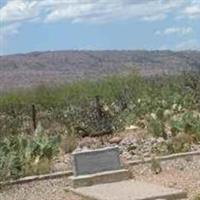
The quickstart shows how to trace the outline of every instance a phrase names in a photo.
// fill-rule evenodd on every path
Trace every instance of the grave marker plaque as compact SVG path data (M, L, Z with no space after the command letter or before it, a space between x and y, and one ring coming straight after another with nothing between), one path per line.
M120 170L121 168L119 153L119 148L117 147L106 147L108 148L104 148L95 150L91 150L80 152L76 152L72 154L73 169L74 175L75 176L85 175L98 173L107 171Z

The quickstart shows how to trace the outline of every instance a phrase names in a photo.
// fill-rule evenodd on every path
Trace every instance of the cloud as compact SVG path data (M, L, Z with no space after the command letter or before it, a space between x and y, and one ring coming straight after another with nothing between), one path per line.
M174 44L164 44L159 47L159 50L166 50L170 49L176 51L192 50L200 50L200 43L197 39L193 38L195 39L189 39L185 41L178 42Z
M19 33L19 29L21 25L20 23L15 23L7 25L2 25L0 28L0 45L2 46L6 44L7 39Z
M4 28L0 27L0 38L5 38L18 33L19 27L26 23L32 23L36 22L45 23L51 23L63 20L75 23L108 23L114 20L125 20L130 19L148 22L154 22L159 20L163 20L170 16L175 18L180 16L189 19L198 19L200 15L200 0L9 0L0 7L0 22ZM185 35L190 34L193 30L189 27L180 27L178 28L172 27L162 31L157 30L156 35L172 35L170 34Z
M151 22L155 21L162 20L166 18L166 15L164 14L157 14L159 15L147 16L143 17L143 20L146 21L153 21Z
M198 40L194 39L191 39L187 41L184 41L176 45L175 48L177 50L200 50L200 42Z
M189 6L184 9L183 14L187 16L192 19L196 19L200 18L200 0L199 2L199 6L198 4Z
M96 21L94 22L101 21L108 21L116 19L128 19L133 18L141 20L150 21L162 20L171 12L176 8L182 5L185 2L182 0L169 0L165 1L153 0L108 0L110 1L104 0L95 0L97 1L89 0L78 0L80 1L74 0L74 3L63 3L54 7L51 7L48 14L47 13L46 21L50 22L59 20L63 19L70 20L73 22L81 22Z
M33 19L35 17L39 15L39 11L36 6L38 2L34 1L18 0L11 0L13 1L8 1L8 3L0 9L0 21L4 23L17 22Z
M190 18L195 18L199 16L200 8L200 1L192 0L188 1L182 0L118 0L52 0L10 0L2 7L0 7L0 21L5 22L33 21L36 19L41 21L50 22L55 22L61 20L68 20L72 22L108 22L112 20L129 19L134 18L139 20L150 21L155 21L162 20L166 18L172 13L176 15L182 15L186 16Z
M160 30L158 30L154 33L157 35L173 35L171 34L182 35L180 36L191 34L193 31L194 30L190 27L169 27L162 31Z
M160 0L94 0L9 0L0 7L0 23L3 24L15 27L16 22L21 25L25 23L38 22L43 22L48 23L63 20L71 21L73 23L107 23L114 20L122 20L129 19L133 18L138 20L151 21L163 20L172 10L182 5L183 0L169 0L161 2ZM0 30L0 37L3 39L8 31ZM16 34L12 30L11 33Z
M95 0L35 0L14 0L6 2L8 3L0 9L0 21L9 22L26 20L26 21L40 18L40 20L44 20L46 22L54 22L60 20L69 20L73 22L93 22L104 21L104 22L116 19L120 19L135 18L140 20L151 21L162 20L166 18L168 14L172 12L185 4L185 0L167 0L165 1L157 0Z

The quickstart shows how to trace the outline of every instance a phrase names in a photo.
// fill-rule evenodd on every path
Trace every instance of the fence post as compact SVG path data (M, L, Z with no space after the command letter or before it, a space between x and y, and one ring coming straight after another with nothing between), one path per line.
M32 115L33 127L35 131L37 127L36 116L36 109L34 104L32 104Z
M96 95L98 96L95 96L95 111L97 115L97 119L100 120L102 119L103 115L101 106L100 101L100 96Z

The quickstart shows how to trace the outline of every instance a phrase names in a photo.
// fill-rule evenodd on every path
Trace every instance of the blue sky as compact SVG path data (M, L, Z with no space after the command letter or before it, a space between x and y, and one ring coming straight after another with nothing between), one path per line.
M187 49L200 50L200 0L0 0L0 55L8 54L21 53L36 51L58 50L73 49L90 49L94 50L113 49L158 49L183 50Z

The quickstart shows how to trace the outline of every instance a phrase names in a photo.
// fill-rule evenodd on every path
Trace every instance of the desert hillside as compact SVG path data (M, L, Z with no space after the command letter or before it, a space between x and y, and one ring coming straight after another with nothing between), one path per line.
M144 75L151 75L165 73L174 74L175 72L189 70L200 70L200 51L183 51L179 52L167 51L55 51L53 52L34 52L26 54L21 54L4 56L0 56L0 90L5 90L13 88L17 88L34 86L42 84L70 82L76 80L87 78L88 79L96 79L97 77L116 73L125 74L135 69Z

